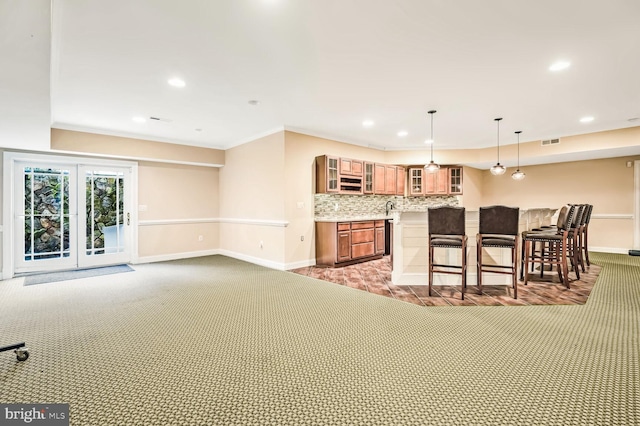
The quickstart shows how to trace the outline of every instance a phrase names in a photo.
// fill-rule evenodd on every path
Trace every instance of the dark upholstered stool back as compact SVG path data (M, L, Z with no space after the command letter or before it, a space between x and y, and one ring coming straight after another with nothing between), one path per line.
M485 234L512 235L518 235L519 229L519 208L496 205L497 206L480 207L479 214L479 234Z
M576 208L575 204L568 206L564 206L562 207L558 216L557 225L558 231L566 231L570 229L573 223L573 220L575 216Z
M593 208L593 205L589 204L587 206L587 212L585 217L584 224L587 225L589 224Z
M428 208L428 229L429 235L465 235L465 207L445 207Z
M575 207L575 211L572 220L571 224L571 228L577 228L583 224L583 216L586 220L585 212L586 214L586 209L587 205L585 204L571 204L573 205L570 205Z

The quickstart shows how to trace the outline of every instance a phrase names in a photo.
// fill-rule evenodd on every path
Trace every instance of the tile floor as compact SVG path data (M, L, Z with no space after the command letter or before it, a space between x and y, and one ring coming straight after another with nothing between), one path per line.
M512 287L504 285L484 286L482 294L479 294L474 280L469 279L465 300L461 300L460 286L434 286L434 296L429 298L426 276L424 285L398 286L391 283L391 271L390 256L381 259L340 268L305 267L291 270L292 272L350 287L424 306L475 305L558 305L585 304L601 268L592 264L585 272L580 274L581 280L575 280L575 273L569 272L571 289L567 289L559 280L556 272L545 272L544 277L540 278L538 273L534 274L526 287L519 281L518 288L518 299L514 299Z

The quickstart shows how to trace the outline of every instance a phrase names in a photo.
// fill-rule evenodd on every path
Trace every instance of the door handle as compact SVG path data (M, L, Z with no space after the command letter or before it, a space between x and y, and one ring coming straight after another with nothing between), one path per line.
M130 214L128 211L127 216L127 225L130 225Z

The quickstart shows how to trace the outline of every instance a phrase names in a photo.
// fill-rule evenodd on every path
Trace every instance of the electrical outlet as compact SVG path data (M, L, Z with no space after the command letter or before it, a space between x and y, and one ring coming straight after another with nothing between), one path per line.
M335 203L334 210L334 211L338 211L339 207L338 203Z
M264 245L264 244L262 240L259 242L259 246L262 250Z
M304 241L304 236L303 234L300 238L301 241Z
M203 235L199 235L198 237L198 241L202 241L204 240L204 236Z
M300 201L298 201L297 204L297 208L299 209L303 209L304 207L304 202Z

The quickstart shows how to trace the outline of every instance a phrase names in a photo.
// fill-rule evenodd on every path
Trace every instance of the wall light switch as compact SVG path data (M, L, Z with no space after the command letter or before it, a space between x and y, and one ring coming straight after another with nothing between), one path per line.
M304 202L300 201L298 201L297 204L297 208L299 209L303 209L304 207Z
M146 211L148 210L148 206L146 205L139 205L138 208L139 211L142 212Z

